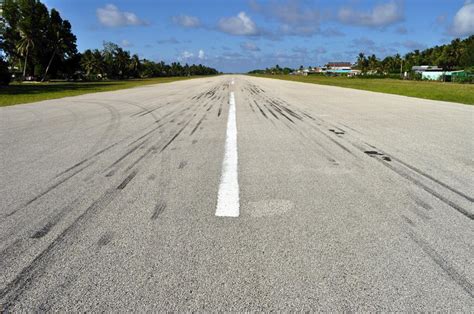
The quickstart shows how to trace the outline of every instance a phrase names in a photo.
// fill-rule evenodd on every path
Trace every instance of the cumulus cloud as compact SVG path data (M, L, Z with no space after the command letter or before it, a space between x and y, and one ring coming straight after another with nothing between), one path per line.
M274 0L267 3L261 4L256 0L252 0L250 3L251 8L256 12L261 14L270 20L278 22L279 33L285 35L297 35L308 36L318 32L321 18L319 10L309 7L303 7L300 0L296 0L278 1Z
M359 26L374 27L384 27L398 22L404 20L404 12L400 1L393 0L386 3L376 5L373 9L366 11L362 11L349 7L341 8L338 13L338 18L342 23Z
M186 50L182 52L178 59L181 60L186 60L194 57L194 53L190 52Z
M183 27L190 28L195 28L201 26L201 22L200 22L199 18L193 16L185 15L178 15L180 16L176 16L172 17L172 22Z
M468 36L474 34L474 0L468 0L459 10L454 17L453 22L450 28L450 33L456 36Z
M132 44L127 40L125 39L121 41L121 46L126 48L127 47L131 47L134 45Z
M244 12L240 12L237 16L221 18L218 24L218 29L223 32L233 35L247 36L256 35L258 34L258 29L256 25L252 19Z
M139 25L148 25L148 22L139 18L135 13L122 11L116 6L112 4L108 4L102 8L98 8L96 11L96 15L101 25L108 27L134 26Z
M205 54L204 50L200 49L198 52L198 58L202 60L205 59Z
M244 42L240 44L240 46L243 50L256 52L259 51L260 51L260 49L255 43L251 42Z

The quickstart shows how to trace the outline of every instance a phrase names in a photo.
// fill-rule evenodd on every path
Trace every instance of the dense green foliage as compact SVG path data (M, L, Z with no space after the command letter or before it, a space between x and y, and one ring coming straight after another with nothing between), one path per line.
M249 72L249 74L273 74L277 75L282 74L288 74L294 71L295 70L287 67L282 68L278 65L277 65L274 67L264 69L260 69L254 70Z
M3 6L3 17L0 24L1 35L0 42L0 52L6 55L12 73L18 79L32 78L36 80L44 80L48 78L71 79L119 79L174 76L207 75L218 74L217 70L201 65L183 65L179 63L165 64L161 62L157 63L147 60L140 60L137 55L132 55L117 45L105 41L103 50L86 50L83 54L77 53L76 37L72 32L71 25L67 20L63 20L57 10L48 11L47 7L38 0L6 0Z
M374 55L367 57L361 52L357 58L356 67L364 73L370 72L381 74L407 72L411 71L412 66L425 65L435 65L446 70L461 70L474 68L474 35L463 40L459 39L455 39L449 44L429 48L422 51L418 50L408 53L403 58L398 54L392 56L388 56L383 59L379 59Z
M76 43L76 38L71 30L71 25L67 20L63 20L58 11L52 9L50 13L46 6L37 0L6 0L3 7L3 19L2 23L3 31L3 36L0 48L7 56L12 69L23 77L29 76L44 77L49 73L54 74L61 73L68 70L68 61L75 56L77 52Z
M173 63L169 66L163 62L155 62L144 59L140 60L137 55L130 56L129 52L124 50L115 43L105 42L103 50L86 50L82 55L80 59L80 65L86 78L90 79L109 78L117 79L132 78L140 78L178 76L205 75L213 75L218 74L218 70L201 65L182 65L179 63Z
M361 70L365 77L388 77L395 78L405 71L410 72L413 66L422 65L433 65L438 66L446 70L467 70L474 71L474 35L463 40L459 39L455 39L449 44L433 47L422 51L416 50L407 54L403 57L398 54L380 59L374 54L367 56L363 53L359 54L355 64L355 68ZM282 69L278 64L274 67L250 71L249 74L270 74L275 75L288 74L294 70L286 67ZM300 71L304 67L300 66ZM464 81L468 82L469 78Z
M8 66L6 62L0 56L0 86L3 85L8 85L10 82L11 76L8 70Z

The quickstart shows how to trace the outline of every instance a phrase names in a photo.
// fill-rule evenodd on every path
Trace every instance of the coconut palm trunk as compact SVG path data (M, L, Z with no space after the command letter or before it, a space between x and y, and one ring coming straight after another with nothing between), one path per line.
M56 53L56 48L55 48L51 57L48 64L43 77L41 81L42 82L44 82L46 78L50 67L52 63L54 57Z
M23 70L23 80L25 79L26 75L27 63L29 51L29 44L28 42L26 49L25 58Z

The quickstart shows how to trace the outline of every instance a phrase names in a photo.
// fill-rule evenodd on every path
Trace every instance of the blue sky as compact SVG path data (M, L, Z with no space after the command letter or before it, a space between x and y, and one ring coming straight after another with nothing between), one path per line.
M294 67L301 65L321 66L329 61L354 61L359 52L384 56L447 43L457 37L464 37L474 34L474 0L268 0L111 0L107 1L97 0L45 0L47 7L58 9L63 17L72 23L73 31L78 36L78 47L80 51L90 48L100 48L103 41L112 41L144 58L156 61L198 63L209 65L225 72L240 72L276 65Z

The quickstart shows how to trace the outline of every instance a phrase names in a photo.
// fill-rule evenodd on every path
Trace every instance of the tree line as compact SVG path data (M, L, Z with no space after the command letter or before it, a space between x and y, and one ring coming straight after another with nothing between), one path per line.
M448 44L434 47L423 50L415 50L404 55L397 54L380 59L374 54L367 56L363 53L359 54L353 68L359 69L364 74L379 75L377 76L398 75L404 72L410 72L413 66L422 65L434 65L442 68L445 70L461 70L474 71L474 35L462 40L458 38L453 40ZM294 71L292 68L276 66L264 69L253 70L248 73L252 74L288 74ZM300 66L301 71L304 66Z
M163 76L181 76L218 74L217 70L201 65L182 65L178 63L167 64L148 60L140 60L136 54L132 55L114 43L104 42L103 49L86 50L82 53L77 52L76 37L72 31L72 27L69 21L62 18L59 12L53 8L49 11L47 7L38 0L5 0L2 6L3 12L0 22L0 84L9 83L12 73L18 79L25 79L30 78L43 81L51 78L68 79L117 79L140 78Z
M410 72L413 66L426 65L432 65L437 66L446 70L474 70L474 35L462 40L458 38L451 41L451 43L426 49L421 51L417 50L408 53L403 57L398 54L380 59L373 54L367 57L362 53L359 54L356 62L356 68L360 70L364 73L393 74L403 72Z

